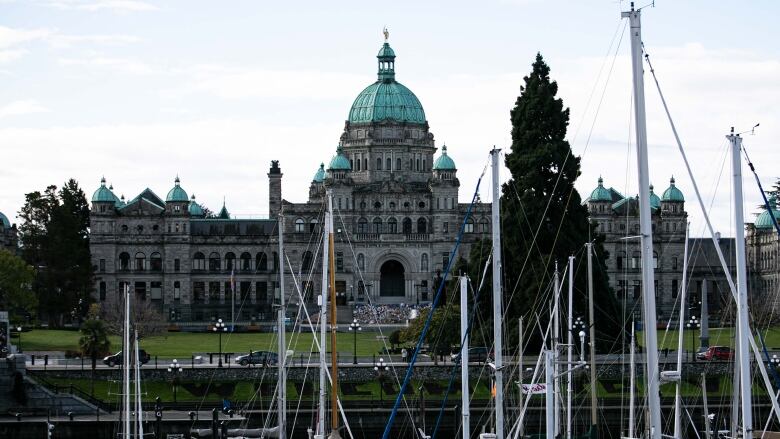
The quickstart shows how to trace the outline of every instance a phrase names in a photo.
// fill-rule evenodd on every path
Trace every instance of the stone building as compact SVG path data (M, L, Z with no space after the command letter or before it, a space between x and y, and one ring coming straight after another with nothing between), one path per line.
M90 246L97 275L94 295L100 301L129 287L139 299L151 301L179 325L193 325L216 318L230 319L232 311L231 291L235 291L235 316L240 325L271 319L274 299L278 297L280 263L295 273L303 300L315 305L321 282L321 229L328 191L332 196L334 214L337 305L372 302L376 304L421 303L432 301L433 288L448 263L469 203L459 203L457 168L444 145L439 154L421 103L413 93L395 79L395 53L386 41L378 53L378 79L356 96L331 160L318 166L310 185L308 201L296 203L282 197L282 167L273 160L267 176L269 180L268 219L239 219L231 216L224 205L218 215L205 217L201 206L183 189L178 178L164 199L147 188L129 202L117 197L103 179L92 197ZM459 255L468 255L470 244L490 234L490 205L477 203L465 225ZM300 297L294 281L288 273L284 292L294 301ZM278 257L278 228L282 217L286 259Z
M18 238L17 229L15 224L11 224L7 216L0 212L0 249L4 249L14 254L18 254Z
M780 211L777 206L777 193L771 193L768 199L772 211L765 210L758 215L753 224L747 224L746 244L750 289L755 302L755 298L761 298L762 302L770 306L764 307L769 311L776 313L780 302L778 298L778 288L780 284L780 240L774 226L771 215L780 222Z

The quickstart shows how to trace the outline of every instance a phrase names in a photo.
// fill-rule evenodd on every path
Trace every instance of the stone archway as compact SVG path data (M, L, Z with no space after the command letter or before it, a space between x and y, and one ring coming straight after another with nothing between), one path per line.
M403 264L396 260L392 259L383 263L380 269L380 297L405 297L405 272Z

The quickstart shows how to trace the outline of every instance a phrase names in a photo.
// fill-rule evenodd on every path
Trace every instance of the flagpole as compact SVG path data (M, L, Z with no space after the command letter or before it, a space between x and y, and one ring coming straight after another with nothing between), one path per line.
M234 269L231 269L231 332L234 332L235 320L235 286Z

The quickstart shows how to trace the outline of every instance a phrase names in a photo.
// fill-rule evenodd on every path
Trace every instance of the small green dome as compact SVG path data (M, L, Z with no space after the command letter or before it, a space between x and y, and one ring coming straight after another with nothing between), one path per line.
M760 229L770 229L774 227L774 225L771 217L769 211L766 210L759 214L754 223L755 228ZM773 194L768 197L769 204L773 214L776 220L780 221L780 210L777 209L776 196Z
M113 193L106 185L106 181L104 177L101 180L101 184L99 188L94 192L92 198L92 202L109 202L116 203L117 198Z
M202 216L205 214L204 213L201 206L196 202L196 198L194 194L193 194L191 198L190 203L188 207L188 211L191 216Z
M313 182L318 183L322 183L324 180L326 175L324 167L324 163L321 163L319 168L315 174L313 180Z
M394 67L395 53L386 41L378 53L378 80L364 89L355 100L349 112L348 119L350 123L368 123L388 120L411 123L424 124L426 120L423 108L418 98L406 87L396 81Z
M0 213L0 226L2 226L4 228L9 228L12 226L11 225L7 217L1 212Z
M661 203L661 199L654 193L653 189L654 189L653 185L650 185L649 190L650 188L650 197L649 195L650 206L653 208L660 208Z
M230 219L230 215L226 207L224 200L223 201L223 205L221 209L218 214L218 218L223 219Z
M331 160L329 164L328 170L338 170L347 171L351 170L351 166L349 161L343 153L343 148L339 145L337 148L337 152L335 156Z
M173 188L169 191L166 197L166 202L188 202L189 198L186 192L181 188L180 183L178 175L175 179L175 184Z
M433 170L455 170L457 169L455 164L451 157L449 157L447 153L447 149L446 145L442 145L442 153L435 161L433 165Z
M125 198L122 194L120 198L116 200L115 206L118 208L120 208L126 206Z
M663 192L662 197L662 201L680 202L684 202L684 198L683 194L675 185L675 180L673 176L670 180L670 187Z
M603 185L603 181L602 177L598 177L598 186L591 193L589 199L591 201L612 201L612 197L609 191Z

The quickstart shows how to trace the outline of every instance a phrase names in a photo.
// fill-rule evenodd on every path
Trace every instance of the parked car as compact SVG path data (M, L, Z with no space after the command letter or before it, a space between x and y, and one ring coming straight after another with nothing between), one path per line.
M710 361L713 360L732 360L734 357L734 351L730 347L722 346L711 346L706 351L700 352L696 354L696 358L700 360Z
M276 365L278 362L278 354L274 352L266 351L255 351L248 354L237 356L235 362L243 366L252 365Z
M468 349L469 362L477 362L481 363L488 360L490 351L487 347L472 347ZM460 362L460 352L455 352L451 354L451 359L455 362Z
M111 367L122 364L123 361L122 356L122 352L120 351L115 354L107 356L103 359L103 363L108 366ZM144 350L139 348L139 356L141 364L145 364L149 362L151 356Z

